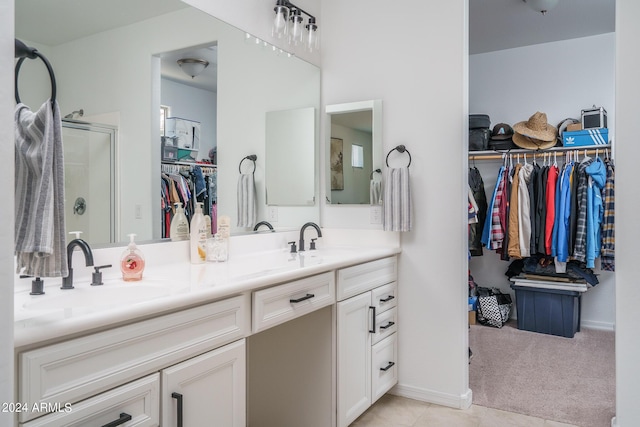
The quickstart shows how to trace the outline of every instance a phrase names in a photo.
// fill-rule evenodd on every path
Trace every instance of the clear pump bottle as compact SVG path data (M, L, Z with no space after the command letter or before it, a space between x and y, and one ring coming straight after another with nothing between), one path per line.
M143 254L138 248L134 240L136 234L129 234L130 241L126 249L123 253L121 257L120 267L124 281L136 281L141 280L145 266L145 260Z

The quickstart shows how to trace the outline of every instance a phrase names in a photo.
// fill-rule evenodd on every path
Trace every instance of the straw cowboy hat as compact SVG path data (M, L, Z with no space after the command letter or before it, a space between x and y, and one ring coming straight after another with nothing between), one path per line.
M513 141L516 145L522 148L534 150L538 150L551 148L556 144L557 128L547 123L547 117L545 113L537 112L526 121L519 122L512 126L514 130Z

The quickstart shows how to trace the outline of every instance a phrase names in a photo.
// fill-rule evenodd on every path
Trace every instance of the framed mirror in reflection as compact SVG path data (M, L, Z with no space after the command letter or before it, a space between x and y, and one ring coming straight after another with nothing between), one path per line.
M82 109L84 115L75 119L116 128L117 144L113 160L117 174L112 194L90 189L91 196L113 200L111 208L115 210L112 238L105 242L103 237L92 236L88 226L83 235L93 246L111 241L124 242L127 234L136 233L140 242L162 237L161 170L163 151L160 112L200 123L200 145L198 151L182 161L203 160L211 162L211 154L215 153L217 180L216 213L231 216L234 226L237 204L238 162L248 154L256 154L258 158L255 175L257 202L256 221L267 220L278 230L296 228L308 221L319 221L319 206L301 208L281 205L267 215L265 181L266 133L265 116L268 111L309 108L319 111L320 75L318 68L298 58L278 54L257 44L242 31L178 0L116 0L108 2L93 0L78 2L25 0L16 3L16 37L45 54L55 70L58 83L58 101L63 115ZM36 65L21 68L21 99L25 104L39 106L50 91L47 72ZM178 67L177 58L198 58L205 55L216 54L201 74L192 77ZM252 227L232 227L232 233L252 232ZM84 196L86 213L97 206ZM317 129L312 142L317 148ZM307 171L314 178L315 168ZM283 87L295 89L282 92Z
M327 167L326 174L326 202L332 204L380 204L380 198L382 158L381 124L382 100L365 101L341 104L327 105L325 110L328 116L327 125L326 161Z

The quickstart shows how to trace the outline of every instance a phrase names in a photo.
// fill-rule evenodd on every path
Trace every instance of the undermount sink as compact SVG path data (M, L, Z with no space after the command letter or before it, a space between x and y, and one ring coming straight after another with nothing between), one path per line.
M23 308L27 310L49 310L94 307L117 306L121 304L130 304L166 296L171 293L171 288L160 281L144 280L140 282L125 283L116 281L100 286L93 286L89 288L77 288L69 290L61 290L55 294L38 296L31 301L24 303Z

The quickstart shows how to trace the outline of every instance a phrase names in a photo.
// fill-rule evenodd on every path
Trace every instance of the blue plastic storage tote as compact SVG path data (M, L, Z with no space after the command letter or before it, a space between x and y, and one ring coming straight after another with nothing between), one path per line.
M517 325L518 329L570 338L574 337L575 332L580 331L580 311L581 293L576 291L550 289L520 286L512 284L511 288L515 290L516 296L517 318Z

